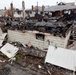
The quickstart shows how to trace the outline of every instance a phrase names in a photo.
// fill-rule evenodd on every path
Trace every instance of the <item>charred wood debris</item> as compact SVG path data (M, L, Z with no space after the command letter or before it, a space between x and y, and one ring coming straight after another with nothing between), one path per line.
M29 30L34 31L35 30L40 32L53 34L54 36L65 37L67 32L72 25L73 22L71 21L57 21L58 19L62 20L61 19L60 17L56 18L53 18L47 19L46 18L47 22L43 19L41 22L36 19L35 20L33 19L27 20L27 19L24 21L23 21L20 19L19 18L11 20L13 19L9 18L3 18L3 20L0 20L1 22L1 27L3 31L3 32L7 32L8 29L15 30L22 30L20 31ZM55 21L53 20L51 19L55 19ZM63 19L65 19L64 17Z
M19 50L16 55L16 57L15 55L16 61L15 59L11 65L9 60L4 54L0 53L0 60L3 61L4 59L4 62L0 62L0 75L20 75L18 74L12 74L13 69L12 67L14 67L15 69L19 69L23 71L22 72L24 71L24 74L20 74L22 75L26 74L27 75L72 75L72 71L69 71L57 66L52 65L47 63L45 65L44 61L46 54L46 52L45 51L41 51L41 50L35 47L31 46L30 47L27 45L24 46L24 45L18 42L9 42L13 45L18 47L19 49ZM0 18L0 26L3 32L7 32L9 30L7 29L15 30L19 30L23 31L28 30L32 30L30 31L36 30L40 32L53 34L54 36L65 37L67 32L70 28L71 31L75 25L74 22L74 20L67 20L67 17L63 16L64 17L55 17L51 18L53 17L49 18L50 17L46 18L37 16L37 17L30 18L30 17L24 20L26 21L23 21L22 18L16 18L4 17ZM71 39L73 40L73 31L70 38ZM18 70L16 71L19 72ZM8 66L12 66L10 67Z

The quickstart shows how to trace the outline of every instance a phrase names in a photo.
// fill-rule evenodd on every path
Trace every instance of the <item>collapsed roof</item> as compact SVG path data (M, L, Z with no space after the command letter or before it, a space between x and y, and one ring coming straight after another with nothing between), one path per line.
M17 24L13 25L15 24L9 24L8 26L8 24L2 28L5 29L3 28L7 29L12 29L16 30L14 29L21 30L29 30L34 31L32 30L37 31L39 31L40 32L53 34L54 36L65 37L66 37L66 34L72 24L65 23L61 22L47 22L41 21L43 22L32 21L28 21L26 22L17 22ZM8 28L6 28L6 27L7 27Z
M35 24L32 25L32 24L29 24L28 23L26 25L27 28L26 28L27 30L36 30L41 32L44 32L44 33L50 33L50 34L53 34L53 35L62 37L62 36L65 37L66 36L66 34L71 25L70 24L68 25L68 24L65 24L61 22L36 22ZM28 24L28 25L27 25Z

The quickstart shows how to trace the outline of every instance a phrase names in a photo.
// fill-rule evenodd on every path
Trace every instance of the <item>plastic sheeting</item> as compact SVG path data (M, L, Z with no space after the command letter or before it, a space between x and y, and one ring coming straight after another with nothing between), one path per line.
M58 48L51 46L48 48L48 51L46 57L45 62L46 64L46 62L60 67L67 68L65 69L76 71L76 51L66 49L62 48Z
M18 50L18 48L8 43L6 43L1 49L0 51L4 54L9 58L13 58L16 54Z

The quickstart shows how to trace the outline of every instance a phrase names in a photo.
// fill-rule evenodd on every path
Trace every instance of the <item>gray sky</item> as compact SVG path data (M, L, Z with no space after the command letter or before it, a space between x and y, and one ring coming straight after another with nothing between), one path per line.
M39 6L46 5L53 6L51 5L56 5L57 2L76 2L76 0L5 0L0 0L0 9L4 9L4 7L9 8L10 7L10 3L13 2L14 7L19 8L21 9L22 7L22 1L25 1L25 5L26 9L31 8L32 5L36 6L37 5L37 1L38 1Z

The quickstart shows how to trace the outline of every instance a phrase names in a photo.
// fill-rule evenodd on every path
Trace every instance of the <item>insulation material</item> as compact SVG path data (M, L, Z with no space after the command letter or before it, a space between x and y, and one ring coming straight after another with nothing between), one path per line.
M7 56L9 58L13 58L16 54L18 50L18 48L8 43L7 43L1 48L1 52Z
M48 50L45 61L46 62L60 67L67 68L65 69L76 71L76 51L66 49L62 48L58 48L51 46L49 46Z

